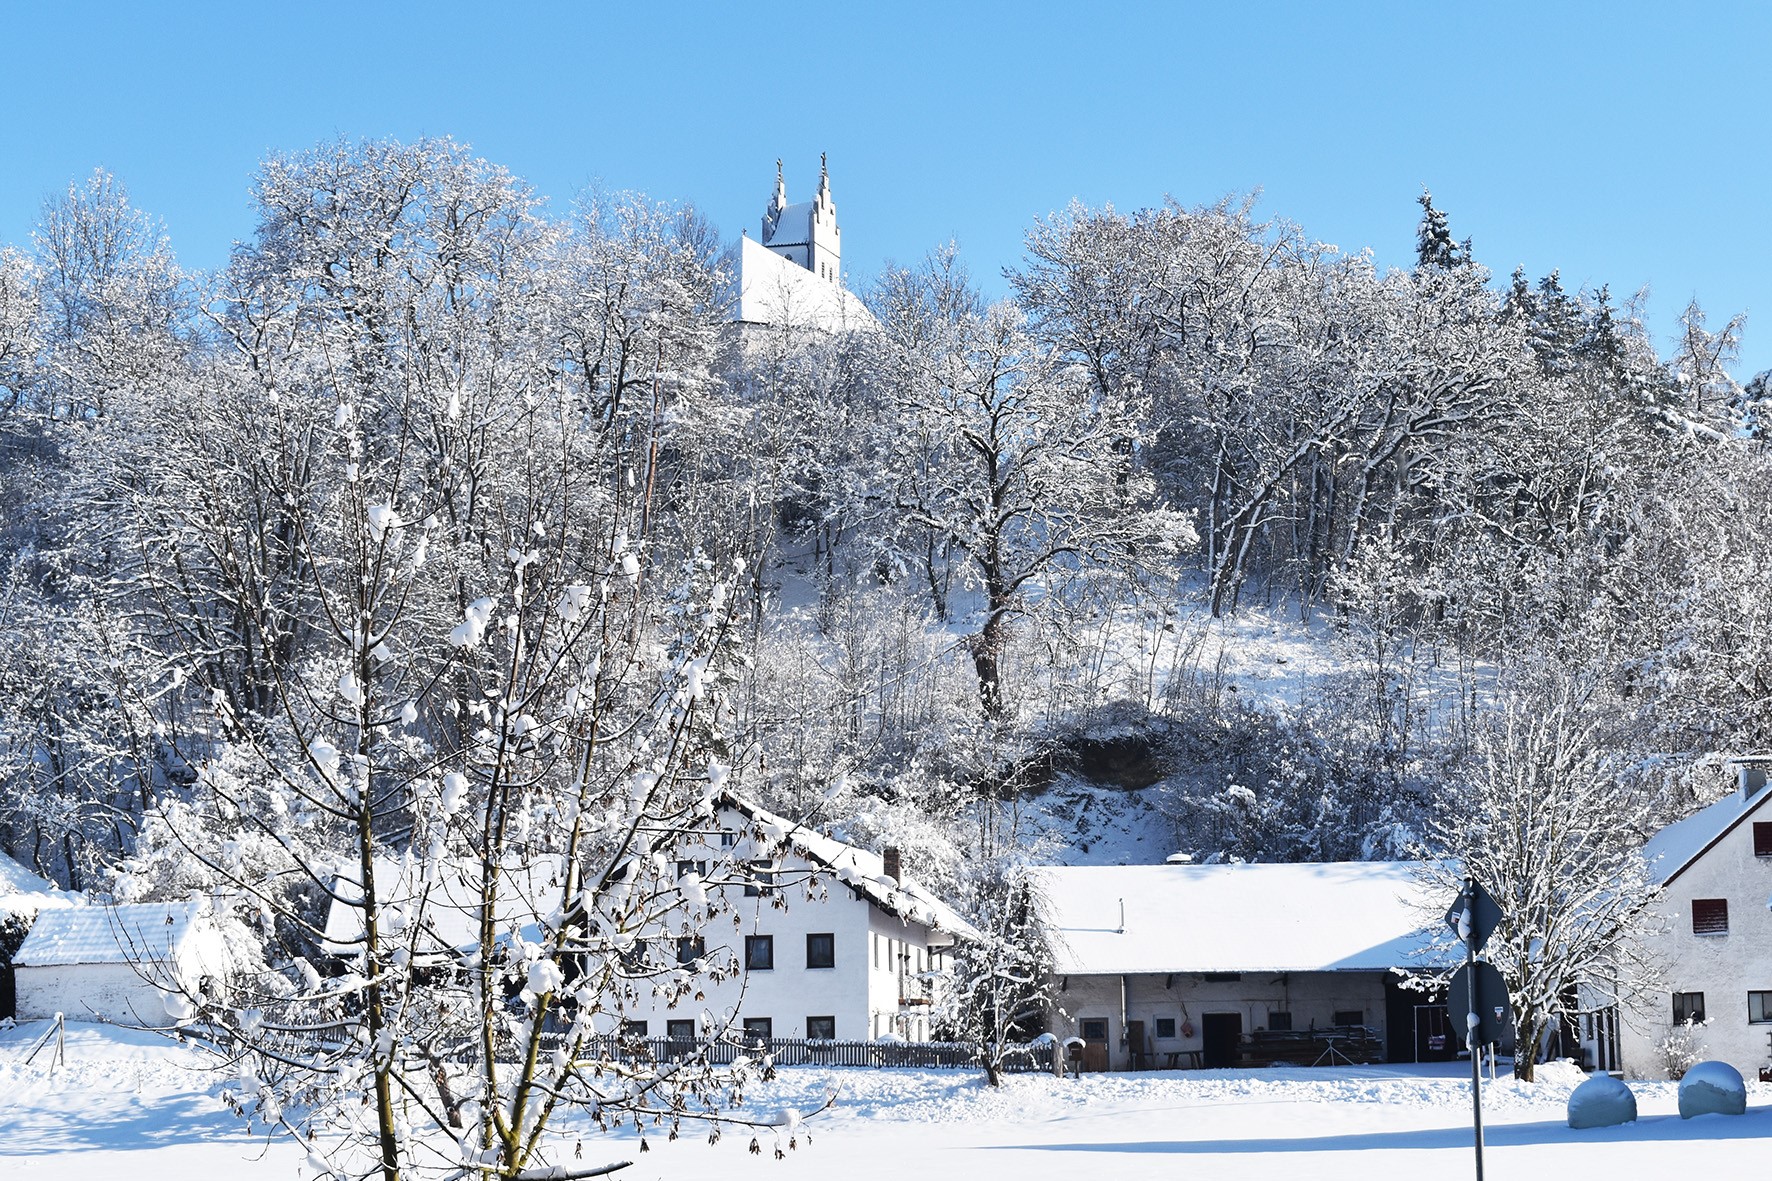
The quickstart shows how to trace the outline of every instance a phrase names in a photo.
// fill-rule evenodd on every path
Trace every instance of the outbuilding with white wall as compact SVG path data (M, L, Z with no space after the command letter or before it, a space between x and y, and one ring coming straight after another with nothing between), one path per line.
M70 1020L99 1021L142 1028L163 1028L174 1024L184 1005L199 997L216 995L215 984L229 971L228 949L205 899L184 902L72 907L42 911L13 959L17 996L17 1014L20 1020L49 1019L60 1013Z

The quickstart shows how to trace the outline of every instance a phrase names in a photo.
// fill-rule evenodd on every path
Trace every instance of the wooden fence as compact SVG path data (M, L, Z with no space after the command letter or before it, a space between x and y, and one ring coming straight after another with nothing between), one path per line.
M645 1059L660 1062L702 1060L725 1066L741 1055L755 1059L767 1055L775 1065L818 1065L836 1067L982 1068L977 1046L967 1042L850 1041L770 1038L732 1041L659 1037L610 1036L591 1039L580 1048L587 1057ZM1052 1071L1053 1043L1016 1045L1002 1065L1007 1072Z

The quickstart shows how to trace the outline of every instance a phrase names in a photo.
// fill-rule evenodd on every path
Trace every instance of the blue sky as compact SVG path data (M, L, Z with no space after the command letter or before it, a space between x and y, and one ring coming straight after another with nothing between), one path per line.
M1749 313L1742 374L1772 366L1772 236L1765 225L1772 159L1763 57L1772 40L1772 6L1647 3L1290 4L1276 3L772 3L470 4L0 2L0 242L25 243L44 195L101 166L118 174L140 206L161 217L186 266L214 267L253 226L247 191L258 160L334 137L451 135L525 178L560 210L589 182L697 204L731 237L758 219L783 156L792 199L809 197L821 150L828 151L850 274L863 278L889 259L909 262L951 236L988 290L999 291L1031 219L1077 199L1132 208L1174 197L1190 206L1260 187L1263 211L1293 219L1319 240L1372 249L1384 265L1411 262L1417 195L1425 184L1493 272L1562 270L1567 286L1651 287L1652 323L1664 339L1680 309L1696 294L1716 320Z

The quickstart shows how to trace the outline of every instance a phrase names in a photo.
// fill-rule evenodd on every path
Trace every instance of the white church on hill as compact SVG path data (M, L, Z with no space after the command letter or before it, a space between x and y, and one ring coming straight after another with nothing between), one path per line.
M878 323L859 298L844 287L841 265L841 235L825 160L822 155L819 186L814 200L790 204L779 159L774 193L764 214L759 239L744 235L739 248L735 318L742 325L782 328L813 328L830 332L878 330Z

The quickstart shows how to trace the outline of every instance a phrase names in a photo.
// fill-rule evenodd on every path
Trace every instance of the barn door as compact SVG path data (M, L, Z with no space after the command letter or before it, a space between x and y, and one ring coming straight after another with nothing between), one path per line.
M1202 1062L1206 1068L1227 1068L1238 1065L1238 1049L1241 1038L1241 1013L1203 1013L1202 1018Z
M1083 1019L1080 1023L1080 1035L1085 1041L1080 1068L1086 1072L1106 1072L1109 1067L1108 1021L1104 1019Z
M1127 1021L1126 1026L1126 1038L1129 1057L1129 1068L1135 1071L1149 1069L1150 1065L1145 1034L1145 1023L1141 1021Z

